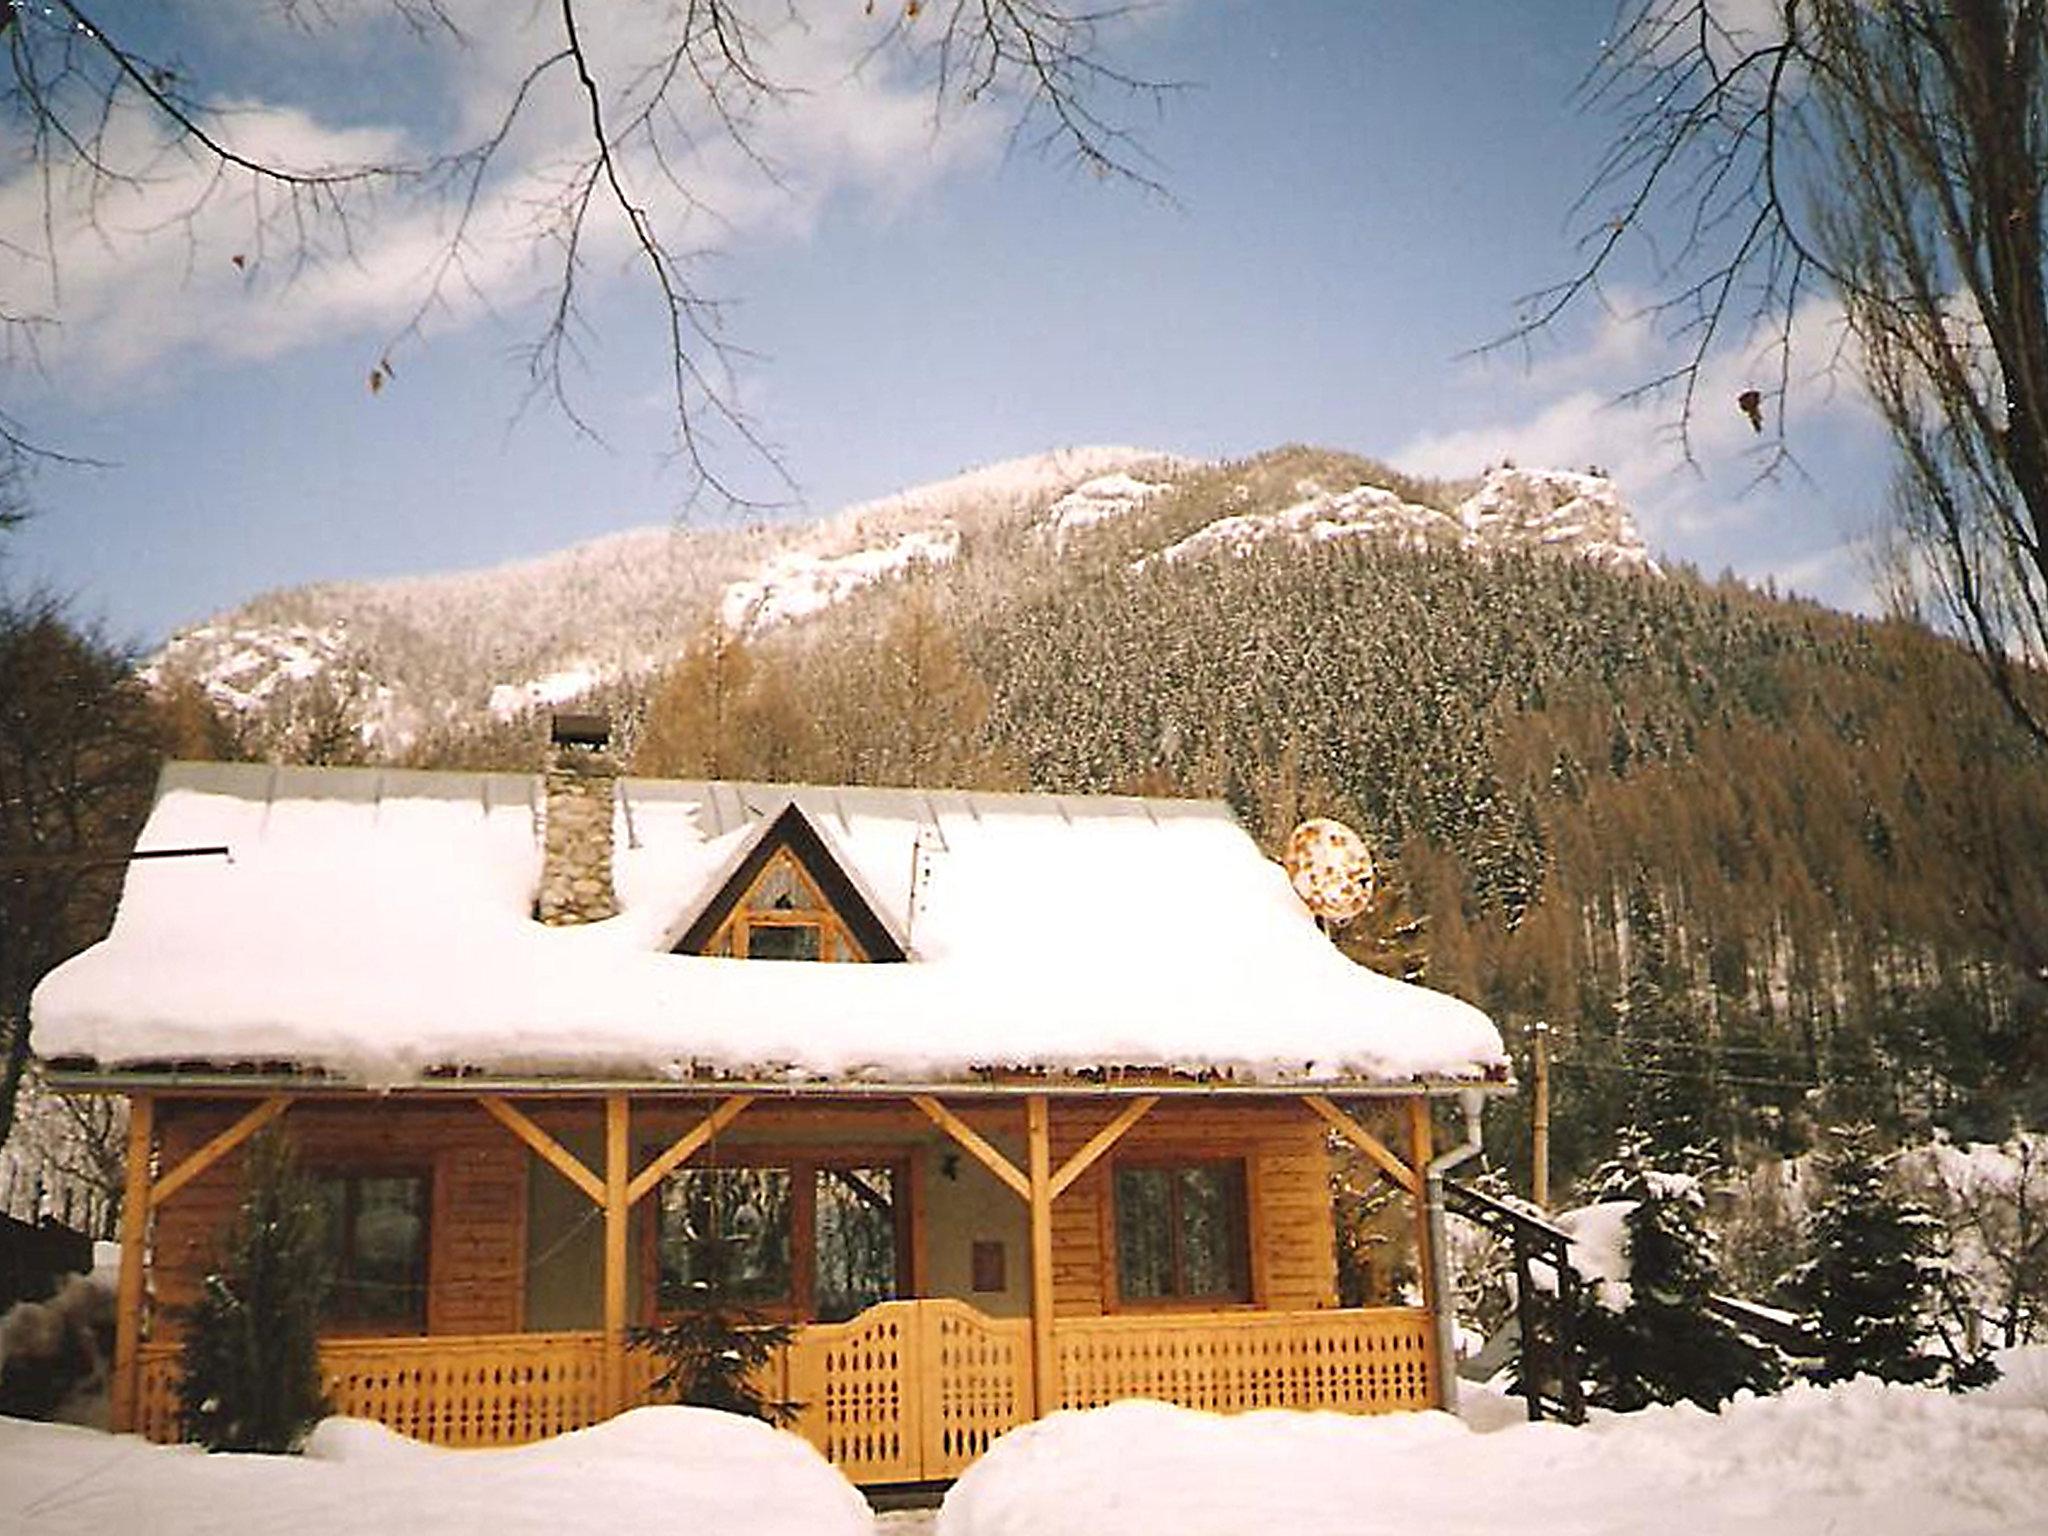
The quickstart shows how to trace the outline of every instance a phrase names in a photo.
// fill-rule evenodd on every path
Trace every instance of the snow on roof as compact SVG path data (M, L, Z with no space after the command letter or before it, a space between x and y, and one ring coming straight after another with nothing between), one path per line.
M536 776L172 763L138 847L229 846L232 857L132 863L110 937L53 971L32 1000L34 1044L43 1057L120 1068L155 1063L290 1064L373 1085L401 1084L450 1067L492 1074L678 1080L709 1074L748 1081L914 1083L973 1081L992 1071L1166 1070L1245 1083L1389 1083L1499 1075L1506 1057L1491 1021L1467 1003L1372 973L1339 955L1224 805L1200 802L621 779L614 820L619 917L582 927L547 928L532 920L543 796ZM793 800L910 956L904 964L811 964L670 954L748 842Z

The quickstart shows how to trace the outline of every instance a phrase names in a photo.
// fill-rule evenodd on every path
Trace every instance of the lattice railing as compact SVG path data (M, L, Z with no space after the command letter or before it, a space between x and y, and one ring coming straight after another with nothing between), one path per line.
M787 1352L789 1395L804 1405L794 1427L856 1482L923 1480L954 1476L982 1453L998 1434L1031 1418L1029 1326L1024 1319L993 1319L954 1299L883 1302L845 1323L804 1327Z
M999 1435L1034 1414L1028 1321L989 1318L959 1300L883 1302L847 1323L804 1327L773 1368L770 1392L803 1405L794 1428L858 1483L921 1480L956 1476ZM1062 1408L1089 1407L1126 1397L1149 1397L1221 1412L1280 1407L1366 1413L1430 1407L1430 1319L1419 1308L1062 1319L1054 1329ZM336 1411L377 1420L414 1438L449 1446L516 1445L581 1427L601 1419L602 1334L572 1333L329 1341L321 1351ZM142 1347L138 1429L153 1440L176 1439L177 1345L157 1342ZM642 1352L628 1356L629 1385L643 1388L655 1364Z
M891 1303L872 1308L846 1323L806 1326L789 1347L787 1358L789 1396L801 1406L793 1427L855 1482L917 1479L919 1454L914 1395L917 1348L916 1313L907 1304Z
M1003 1432L1034 1417L1029 1319L994 1319L957 1300L919 1302L923 1324L921 1399L925 1478L950 1477L965 1469Z
M602 1335L594 1332L329 1340L320 1346L327 1390L337 1413L376 1420L410 1437L447 1446L510 1445L544 1438L595 1423L605 1412L601 1395ZM137 1429L153 1441L177 1439L178 1345L156 1342L142 1347Z
M157 1342L141 1344L138 1354L139 1375L136 1431L151 1441L171 1444L179 1439L177 1390L179 1347L176 1343Z
M1429 1315L1421 1309L1385 1308L1277 1313L1252 1312L1175 1317L1129 1315L1059 1321L1054 1329L1061 1408L1092 1407L1121 1398L1147 1397L1222 1413L1274 1407L1370 1413L1431 1407Z

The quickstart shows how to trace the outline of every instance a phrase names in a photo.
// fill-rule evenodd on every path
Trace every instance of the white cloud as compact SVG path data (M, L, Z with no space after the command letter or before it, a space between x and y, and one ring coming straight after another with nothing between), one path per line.
M1701 366L1689 413L1676 389L1631 396L1629 391L1676 368L1687 357L1682 344L1660 334L1644 311L1638 309L1601 320L1582 344L1549 356L1509 383L1504 410L1487 420L1420 435L1388 456L1405 468L1428 475L1459 476L1505 457L1530 465L1605 468L1640 504L1652 528L1663 534L1694 532L1716 522L1747 521L1754 513L1739 489L1753 481L1772 453L1771 421L1760 438L1737 402L1747 389L1772 390L1779 366L1770 336L1713 351ZM1843 350L1842 310L1835 300L1815 297L1801 304L1791 334L1795 369L1787 389L1789 423L1795 435L1826 430L1868 414L1854 375L1854 358ZM1503 395L1497 364L1486 378L1489 402Z
M1683 435L1681 398L1670 392L1629 398L1626 392L1670 370L1687 355L1636 311L1599 321L1581 341L1510 375L1499 363L1474 368L1471 418L1415 437L1386 456L1413 472L1448 477L1468 475L1505 457L1527 466L1581 468L1597 465L1616 479L1654 550L1713 572L1725 567L1847 608L1875 609L1868 535L1877 497L1867 483L1871 465L1882 459L1837 302L1816 296L1801 306L1792 329L1795 369L1787 386L1789 444L1796 458L1760 482L1775 453L1771 419L1759 436L1737 403L1745 389L1771 390L1778 364L1767 338L1718 350L1705 360ZM1837 472L1836 456L1851 447L1865 456L1863 473Z
M403 187L376 194L347 224L317 219L306 241L282 194L217 174L202 158L161 147L151 123L127 113L110 125L112 151L147 172L131 185L62 179L49 203L30 168L0 182L0 286L60 320L43 354L56 384L120 380L183 353L252 360L346 334L396 332L430 293L453 227L450 204ZM935 134L929 86L878 57L857 68L881 23L850 5L803 17L784 11L754 42L763 72L790 92L762 106L745 150L723 130L698 92L672 123L665 165L639 140L628 140L619 160L632 195L649 207L673 250L708 253L750 239L801 239L832 197L848 193L898 207L962 164L993 153L1003 124L984 111ZM225 129L241 151L270 162L310 167L422 160L472 142L495 127L519 79L557 44L552 12L467 0L452 11L468 41L440 49L452 125L444 142L424 143L397 123L339 128L323 123L310 102L239 102ZM502 152L469 227L461 267L443 284L431 325L462 325L489 309L515 308L551 284L546 212L587 140L587 104L567 66L556 65L535 87L526 112ZM588 47L619 123L647 96L646 66L675 22L662 7L589 6L582 11ZM584 232L582 282L597 285L631 270L629 233L618 211L600 199ZM334 12L339 30L365 24L345 7Z

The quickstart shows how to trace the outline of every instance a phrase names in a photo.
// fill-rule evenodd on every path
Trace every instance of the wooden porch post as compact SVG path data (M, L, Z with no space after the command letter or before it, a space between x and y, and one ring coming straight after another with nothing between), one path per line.
M1041 1093L1027 1097L1028 1170L1031 1253L1031 1310L1035 1412L1040 1418L1056 1410L1060 1403L1054 1342L1052 1200L1048 1099Z
M154 1098L139 1093L130 1099L124 1193L121 1223L121 1257L118 1281L114 1377L110 1410L111 1428L118 1434L136 1429L139 1392L139 1358L147 1232L150 1213L150 1164L154 1125Z
M630 1173L629 1105L626 1094L612 1093L605 1097L606 1152L604 1190L605 1239L603 1300L605 1339L602 1395L612 1415L626 1409L626 1330L628 1323L628 1279L627 1270L630 1203L628 1196Z
M1409 1125L1409 1164L1415 1178L1414 1205L1416 1259L1422 1292L1431 1319L1428 1350L1431 1400L1440 1407L1444 1401L1444 1371L1446 1363L1442 1358L1438 1320L1445 1299L1438 1294L1432 1245L1429 1203L1432 1194L1427 1169L1433 1155L1433 1134L1430 1100L1420 1093L1408 1099Z

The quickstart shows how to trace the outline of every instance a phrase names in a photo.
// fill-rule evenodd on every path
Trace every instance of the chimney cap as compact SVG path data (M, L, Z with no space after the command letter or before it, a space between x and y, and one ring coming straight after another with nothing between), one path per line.
M608 747L610 740L610 723L605 715L591 713L558 713L551 716L551 741L557 745L572 745L599 748Z

